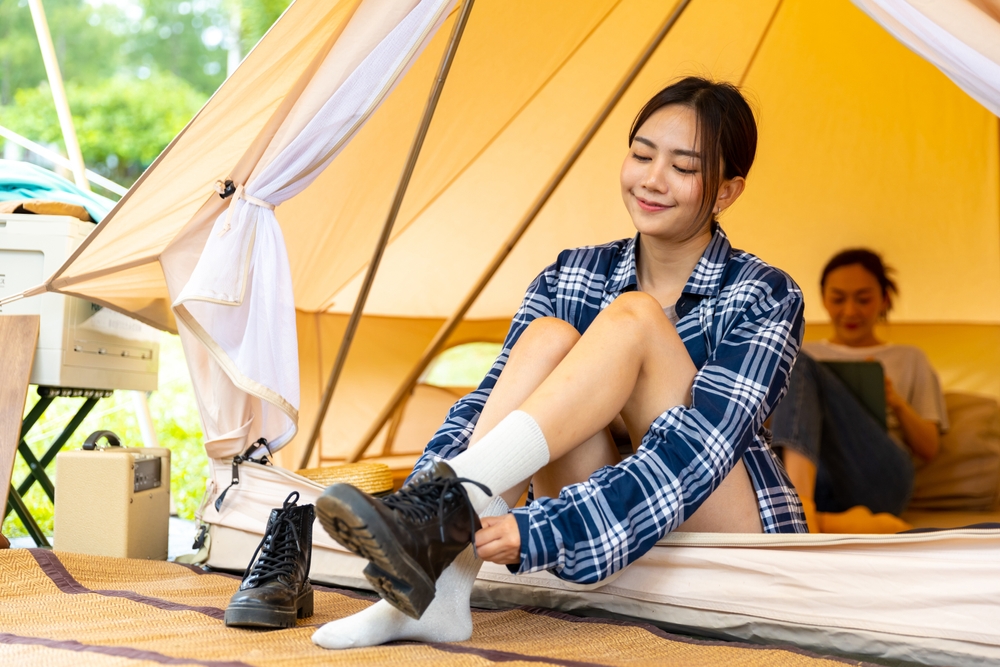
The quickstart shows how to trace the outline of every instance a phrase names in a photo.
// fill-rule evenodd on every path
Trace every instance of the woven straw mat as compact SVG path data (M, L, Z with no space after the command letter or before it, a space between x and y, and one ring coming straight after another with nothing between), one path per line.
M474 611L474 634L470 641L448 644L398 643L372 648L330 651L315 646L309 639L317 626L367 608L374 600L356 593L325 588L315 590L315 616L301 620L295 628L267 632L224 627L224 609L240 582L240 578L171 563L87 556L36 549L0 550L0 665L58 667L188 665L215 667L280 666L427 665L583 666L600 665L752 666L779 667L860 664L835 658L822 658L790 649L700 641L674 636L642 624L577 618L530 607L499 611Z
M393 489L393 478L392 473L388 465L380 463L357 462L334 466L303 469L296 471L298 475L305 477L322 486L328 486L335 483L348 483L367 493L374 495L385 493Z

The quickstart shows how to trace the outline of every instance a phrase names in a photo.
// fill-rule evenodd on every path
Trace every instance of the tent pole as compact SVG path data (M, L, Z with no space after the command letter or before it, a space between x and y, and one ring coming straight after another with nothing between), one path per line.
M62 132L65 146L71 163L76 185L86 191L90 190L83 159L73 124L70 110L58 62L41 0L27 0L31 13L49 82Z
M335 360L326 384L317 416L299 467L307 467L317 441L337 383L344 366L358 326L367 299L382 257L390 236L446 80L475 0L464 0L452 31L448 45L445 50L420 123L416 133L385 222L367 269L360 291L350 317Z
M642 53L637 59L578 142L505 242L459 307L442 326L425 350L421 358L410 372L371 426L359 444L347 459L347 463L358 461L411 390L432 360L436 357L480 294L543 208L648 61L675 24L691 0L680 0Z

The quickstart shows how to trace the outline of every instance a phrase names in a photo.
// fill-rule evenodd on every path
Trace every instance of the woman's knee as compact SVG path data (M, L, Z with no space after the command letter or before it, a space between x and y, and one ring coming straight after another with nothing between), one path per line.
M614 319L622 323L634 323L645 327L651 324L660 325L669 323L659 302L652 296L643 292L634 291L621 294L606 308L602 311L601 316Z
M540 361L547 359L557 364L564 358L579 340L581 336L573 326L563 320L552 317L544 317L533 320L522 333L511 352L511 357L520 356L530 356L533 360Z

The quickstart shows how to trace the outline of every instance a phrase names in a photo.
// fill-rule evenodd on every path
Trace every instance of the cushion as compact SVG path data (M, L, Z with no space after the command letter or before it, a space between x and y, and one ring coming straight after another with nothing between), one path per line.
M940 454L930 463L917 463L914 491L909 510L987 511L997 508L1000 483L1000 408L994 398L962 393L945 393L945 399L950 425L950 431L942 436Z

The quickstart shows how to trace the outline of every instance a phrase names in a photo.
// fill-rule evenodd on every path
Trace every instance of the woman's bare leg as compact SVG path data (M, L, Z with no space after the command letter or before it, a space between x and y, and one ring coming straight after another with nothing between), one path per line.
M470 439L470 447L475 445L479 440L511 412L517 409L560 363L582 337L571 325L560 319L547 317L534 320L521 335L511 352L502 374L492 391ZM535 475L536 496L551 495L540 491L555 489L555 496L563 486L585 480L596 470L606 465L613 465L620 460L615 446L606 430L601 431L571 450L571 454L552 461ZM501 494L512 508L526 489L528 480Z
M550 453L550 463L534 476L535 496L556 496L565 485L586 480L598 468L616 463L620 458L606 427L620 412L636 447L654 419L668 407L690 404L690 390L696 370L679 336L654 298L642 293L626 293L603 311L582 337L567 323L550 317L534 321L519 339L473 433L473 445L512 410L521 409L533 417L544 432ZM741 460L716 491L679 529L689 531L756 532L762 531L756 495ZM524 490L524 483L503 494L511 506Z

